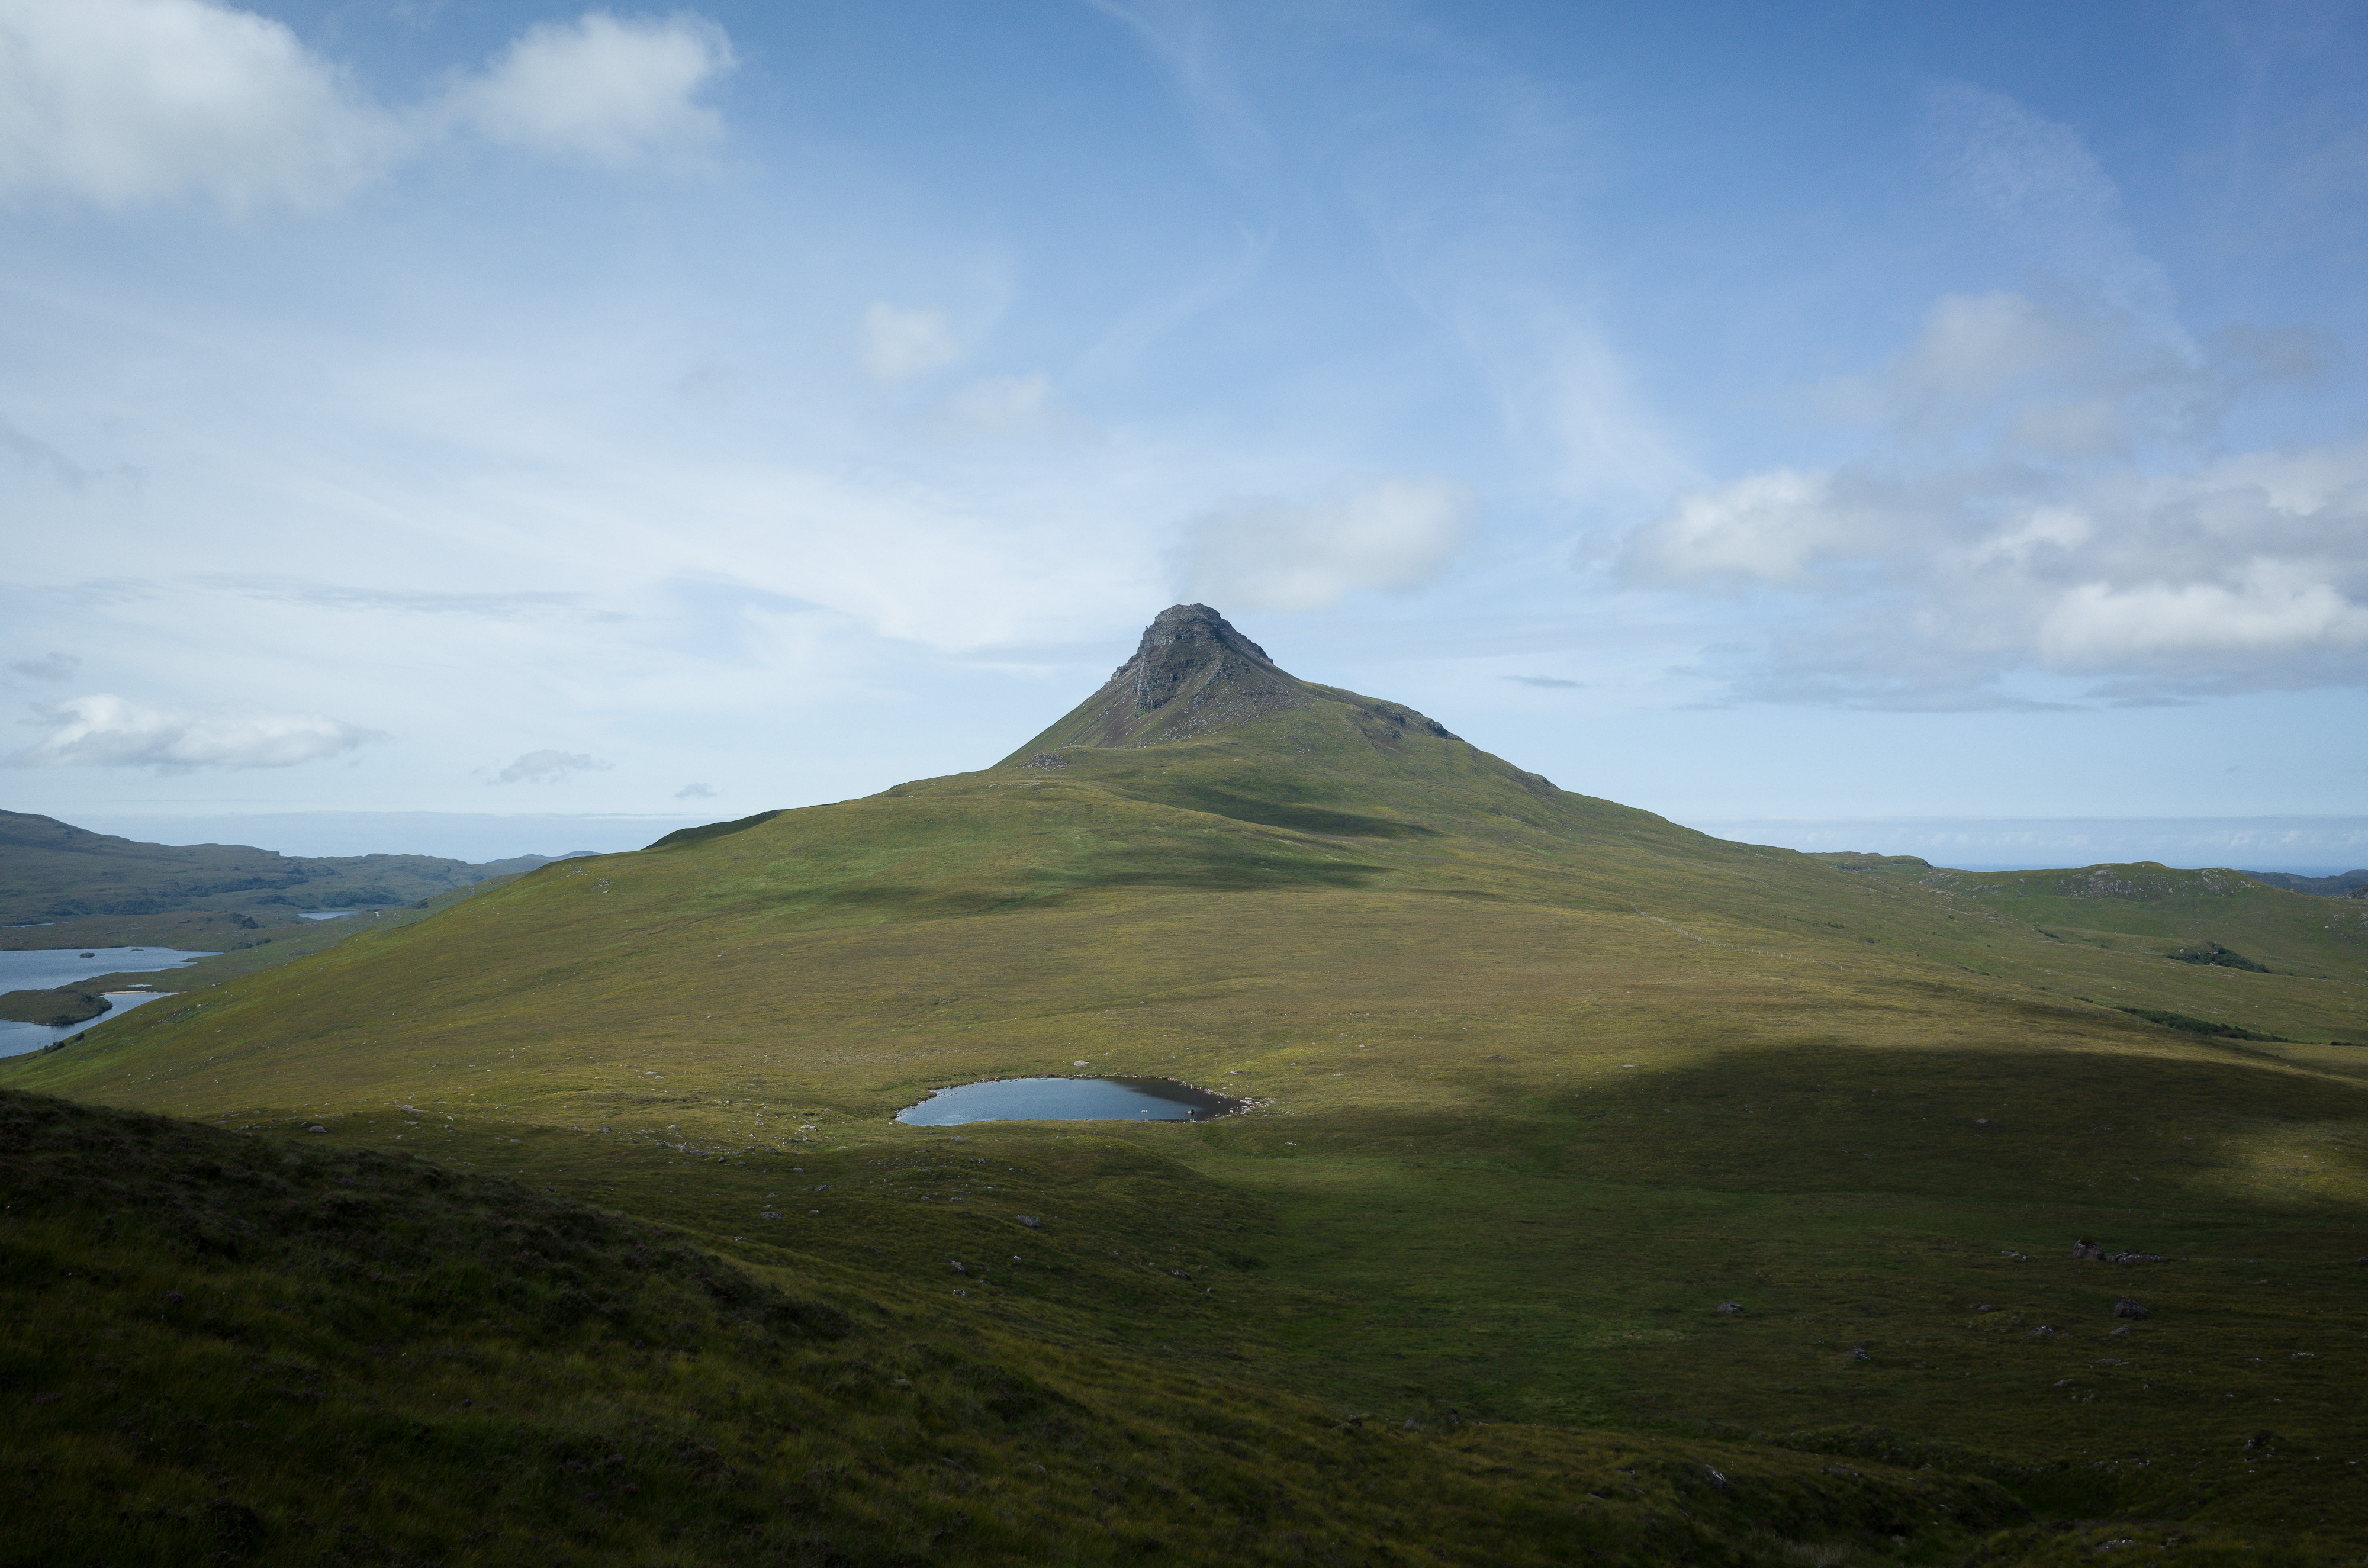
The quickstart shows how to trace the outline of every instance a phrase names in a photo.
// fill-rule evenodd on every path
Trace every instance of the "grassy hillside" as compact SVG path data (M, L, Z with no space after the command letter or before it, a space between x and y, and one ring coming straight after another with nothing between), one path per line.
M0 1082L248 1127L321 1125L319 1138L554 1187L870 1292L928 1283L931 1321L985 1308L1016 1340L1170 1369L1345 1415L1608 1428L1906 1460L1996 1483L2046 1519L2103 1523L2010 1540L1987 1561L2065 1561L2135 1530L2175 1561L2260 1561L2227 1543L2267 1529L2302 1562L2367 1551L2358 1257L2368 1246L2368 942L2335 900L2131 868L2019 884L1724 843L1531 776L1395 705L1304 685L1285 702L1263 671L1243 698L1199 654L1176 683L1121 678L1001 767L677 836L651 851L552 865L438 915L133 1015L77 1046L0 1068ZM1254 1098L1250 1116L1191 1127L904 1129L888 1119L932 1087L980 1077L1083 1071L1169 1075ZM2126 1008L2275 1038L2214 1037L2147 1021ZM995 1258L992 1286L956 1283L947 1259ZM2077 1238L2166 1262L2077 1262ZM1119 724L1138 688L1184 707ZM2193 960L2204 941L2247 956L2259 969Z
M1052 1332L1016 1332L1002 1301L1043 1288L934 1267L900 1279L769 1244L702 1244L674 1227L406 1156L317 1146L0 1095L0 1301L13 1329L0 1354L0 1388L19 1413L0 1432L10 1494L5 1562L885 1562L1072 1563L1170 1560L1289 1564L1421 1559L1474 1564L1663 1561L1840 1561L1853 1551L1943 1561L2023 1517L2001 1488L1980 1481L1764 1449L1460 1422L1409 1427ZM1026 1239L1030 1268L1070 1291L1071 1258L1127 1237L1085 1227Z

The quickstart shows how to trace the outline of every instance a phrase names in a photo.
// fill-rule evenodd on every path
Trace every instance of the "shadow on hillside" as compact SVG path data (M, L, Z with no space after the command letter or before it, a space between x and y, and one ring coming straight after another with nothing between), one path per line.
M1126 889L1160 889L1212 892L1257 892L1311 888L1356 889L1369 886L1390 868L1329 858L1276 853L1260 856L1228 850L1170 845L1102 852L1057 867L1037 867L996 884L966 887L919 881L869 882L816 892L799 890L761 901L811 914L873 914L895 919L942 918L1054 905L1077 895Z
M1754 1192L1846 1192L2152 1210L2354 1212L2349 1191L2364 1156L2321 1142L2334 1125L2368 1126L2368 1087L2242 1060L2221 1062L2014 1046L1910 1050L1806 1045L1730 1048L1689 1067L1588 1075L1575 1093L1538 1094L1519 1064L1474 1061L1465 1074L1501 1093L1499 1116L1353 1111L1326 1117L1367 1150L1405 1154L1481 1153L1533 1174Z
M1262 825L1314 834L1387 839L1437 837L1438 831L1416 823L1336 809L1320 803L1317 790L1295 780L1260 779L1251 781L1254 792L1190 780L1161 781L1156 790L1126 791L1137 798Z

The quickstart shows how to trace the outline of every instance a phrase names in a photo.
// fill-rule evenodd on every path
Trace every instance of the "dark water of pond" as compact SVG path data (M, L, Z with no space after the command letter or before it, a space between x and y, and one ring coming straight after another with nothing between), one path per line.
M1034 1119L1204 1120L1243 1109L1244 1102L1170 1080L1152 1078L1076 1078L1052 1077L985 1081L937 1091L928 1099L897 1114L898 1122L935 1127L981 1121Z

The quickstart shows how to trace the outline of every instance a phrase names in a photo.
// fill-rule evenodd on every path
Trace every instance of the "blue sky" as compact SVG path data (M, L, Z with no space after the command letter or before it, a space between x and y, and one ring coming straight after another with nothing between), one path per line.
M2020 6L909 4L590 11L569 6L0 0L0 507L7 540L0 641L7 805L154 836L238 836L346 848L553 851L554 818L631 843L649 825L840 798L991 761L1094 688L1165 604L1212 603L1300 675L1401 699L1565 786L1771 842L1905 823L2116 821L2129 827L2013 841L2022 858L2104 859L2220 821L2241 846L2287 822L2282 865L2368 862L2368 402L2367 16L2352 6Z

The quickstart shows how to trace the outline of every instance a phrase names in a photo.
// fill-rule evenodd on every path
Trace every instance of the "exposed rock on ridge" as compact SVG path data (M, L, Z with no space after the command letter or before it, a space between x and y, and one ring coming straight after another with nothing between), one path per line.
M1277 711L1309 706L1318 690L1281 671L1268 654L1210 607L1193 604L1171 607L1154 619L1133 656L1117 669L1102 688L1019 753L1023 757L1073 746L1134 747L1183 740Z

